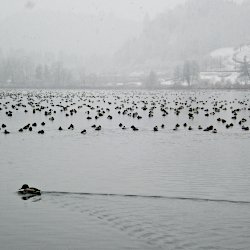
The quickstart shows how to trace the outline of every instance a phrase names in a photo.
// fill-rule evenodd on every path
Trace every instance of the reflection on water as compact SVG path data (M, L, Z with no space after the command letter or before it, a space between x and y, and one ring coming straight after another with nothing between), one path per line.
M0 196L2 201L0 218L2 225L0 229L0 241L4 249L240 249L248 249L250 245L248 237L250 221L249 207L250 187L249 146L250 132L241 128L249 126L249 92L231 91L189 91L143 92L95 91L91 92L71 91L30 91L2 91L0 95L0 125L4 124L8 126L0 129ZM36 186L43 191L40 197L27 196L18 198L13 193L24 183ZM207 132L198 129L199 125L205 128L212 125L217 129L217 133ZM28 123L37 125L32 127L32 131L17 132ZM91 125L101 125L101 131L96 131ZM5 115L8 110L13 110L13 117ZM138 127L139 131L130 130L131 125ZM133 118L133 113L138 113L141 119ZM46 132L43 136L36 132L42 129ZM49 115L44 114L51 109L56 112ZM95 119L94 116L104 111L103 115ZM74 130L67 129L70 124L74 124ZM225 125L216 119L226 119ZM162 109L166 110L169 114L164 117ZM88 130L85 135L79 133L84 129ZM10 134L3 134L4 129L8 129ZM173 130L177 124L181 125L176 131ZM189 120L190 111L195 116ZM147 117L152 109L153 117ZM152 131L155 126L159 128L157 132ZM69 107L64 111L60 105ZM233 127L225 128L231 122ZM127 128L122 130L120 123ZM113 119L106 119L110 114ZM87 120L88 115L93 119ZM57 130L61 126L63 131ZM45 121L45 126L40 125ZM54 117L53 121L48 119Z
M41 200L42 199L41 196L40 196L33 194L27 194L23 195L19 194L20 198L23 200L27 200L31 199L33 201L31 202L36 202Z

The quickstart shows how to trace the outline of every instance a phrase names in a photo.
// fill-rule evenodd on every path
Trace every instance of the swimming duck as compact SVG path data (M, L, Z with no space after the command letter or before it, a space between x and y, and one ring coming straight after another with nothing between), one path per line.
M133 131L138 131L140 129L136 128L133 124L131 127Z
M10 132L8 130L4 130L4 134L9 134Z
M73 130L74 129L74 125L73 124L69 124L71 125L68 127L68 130Z
M155 126L153 129L154 132L157 132L158 130L158 126Z
M101 125L97 126L95 129L96 131L100 131L101 129Z
M37 195L41 195L41 191L38 189L33 187L29 187L27 184L23 184L22 186L18 191L19 194L30 194Z

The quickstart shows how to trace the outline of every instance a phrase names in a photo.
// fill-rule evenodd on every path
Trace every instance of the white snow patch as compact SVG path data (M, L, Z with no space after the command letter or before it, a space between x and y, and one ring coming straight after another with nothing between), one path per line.
M174 81L172 80L168 80L160 79L160 85L169 86L174 84Z
M227 47L229 48L223 48L215 50L212 52L210 54L211 57L231 57L233 56L235 52L235 48L231 47Z

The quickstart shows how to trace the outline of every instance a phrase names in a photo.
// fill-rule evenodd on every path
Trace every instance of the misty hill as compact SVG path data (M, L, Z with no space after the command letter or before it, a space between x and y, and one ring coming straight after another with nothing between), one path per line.
M136 38L129 40L116 54L116 62L123 66L134 68L147 69L157 68L158 69L163 69L181 61L193 59L200 60L203 56L207 55L213 50L224 47L233 47L250 41L250 32L249 28L250 18L250 2L249 0L240 5L231 1L217 0L189 0L183 5L179 6L172 10L169 10L159 15L153 20L145 18L143 31L141 35Z
M138 23L118 18L111 14L109 15L93 15L75 14L71 12L55 12L30 10L26 10L9 17L0 22L0 47L4 51L11 49L21 49L38 52L54 52L63 51L69 54L82 55L86 56L95 55L110 55L122 45L125 41L139 32L140 26Z

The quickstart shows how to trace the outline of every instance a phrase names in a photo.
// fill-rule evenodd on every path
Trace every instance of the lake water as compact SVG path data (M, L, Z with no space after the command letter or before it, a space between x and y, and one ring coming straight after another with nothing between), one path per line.
M250 249L250 156L249 152L250 140L250 132L241 128L250 126L250 92L246 91L101 91L19 90L0 90L0 127L3 123L8 127L0 129L0 195L1 201L0 226L0 239L1 249L239 249ZM41 196L24 200L15 192L25 183L39 188L43 191ZM17 132L23 126L37 122L31 131ZM211 124L218 132L216 133L202 131ZM97 131L91 125L101 125L101 130ZM140 130L134 131L129 127L133 125ZM12 116L7 116L6 112L12 110ZM68 129L70 124L74 124L74 130ZM189 119L189 113L193 113L193 119ZM44 134L36 133L43 128ZM225 118L225 123L216 120ZM153 131L154 126L158 126L158 131ZM177 123L181 126L173 131ZM11 134L4 134L5 128ZM86 128L86 134L79 133ZM44 111L52 111L47 116ZM112 119L107 119L108 115L112 115ZM149 117L150 108L153 116ZM230 128L225 127L232 122Z

